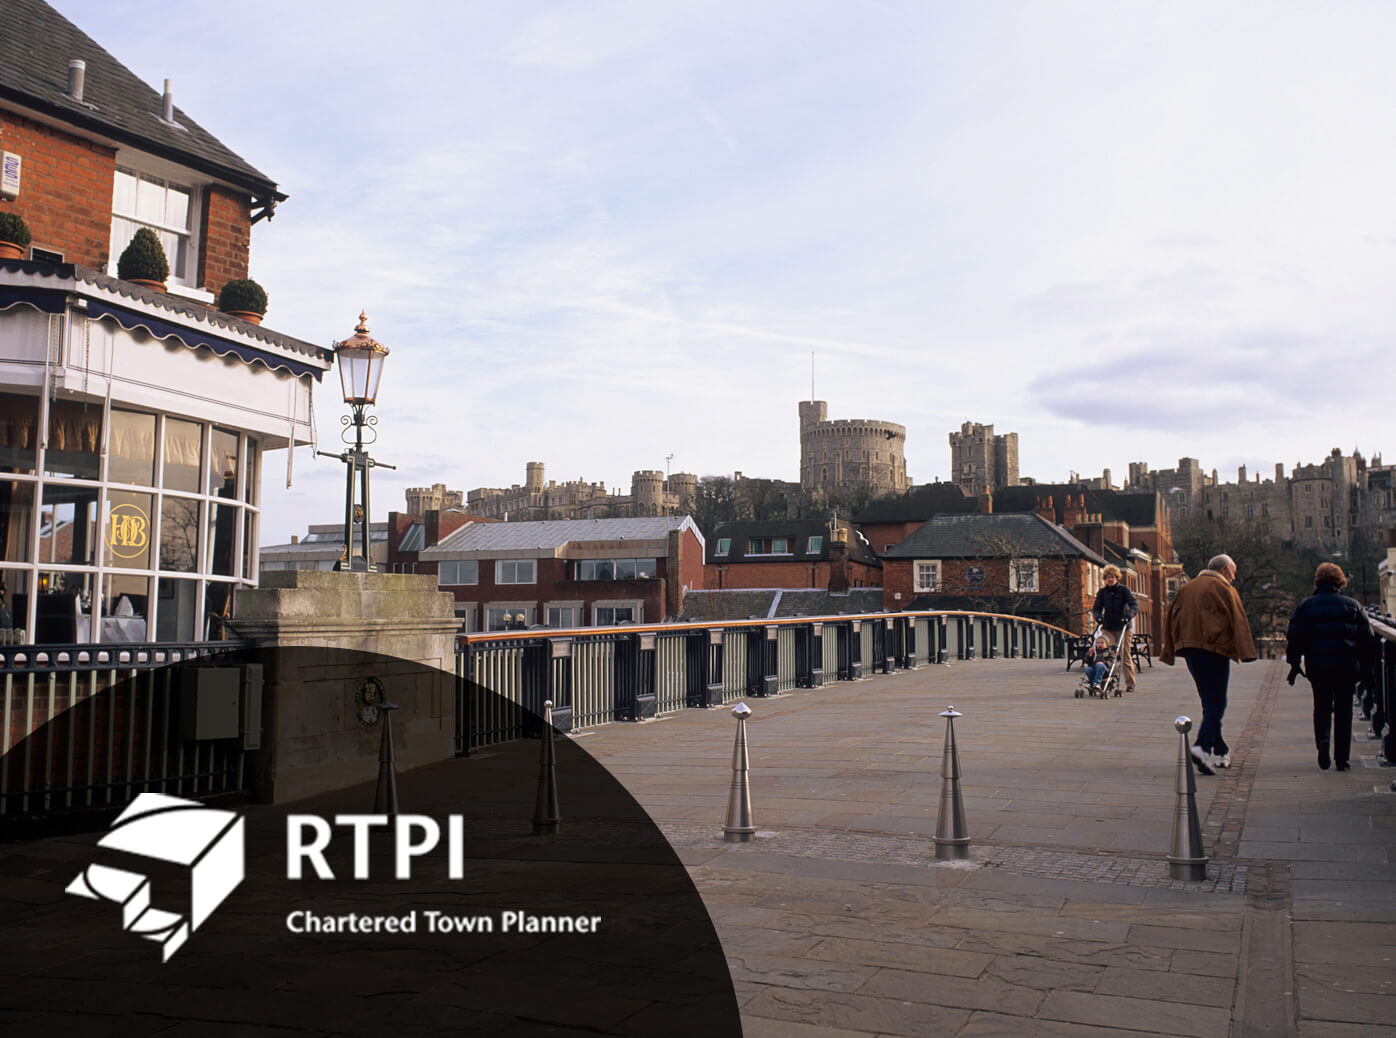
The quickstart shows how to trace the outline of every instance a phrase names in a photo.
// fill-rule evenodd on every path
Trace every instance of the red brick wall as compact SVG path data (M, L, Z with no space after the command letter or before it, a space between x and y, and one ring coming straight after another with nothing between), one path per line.
M680 553L680 569L679 578L681 585L693 590L704 588L705 570L703 559L704 551L702 544L692 530L684 529L681 534Z
M1065 613L1068 626L1080 629L1089 624L1090 609L1095 597L1088 593L1086 576L1090 563L1078 558L1049 558L1039 559L1038 576L1039 593L1045 595ZM1008 561L1004 559L942 559L941 576L942 593L952 595L1008 595ZM907 608L914 599L923 593L914 591L914 559L886 559L883 568L884 607L891 609ZM972 564L984 568L985 578L982 586L971 588L966 574Z
M21 193L14 202L0 202L0 211L17 212L30 226L34 245L61 252L66 261L104 271L112 259L110 243L115 164L114 149L32 121L9 110L0 110L0 149L20 155L23 163ZM202 212L196 217L200 242L196 283L215 294L229 280L248 276L251 223L250 197L214 184L203 192ZM198 184L199 175L189 178Z
M889 545L899 544L924 524L924 519L906 522L892 523L866 523L858 525L858 529L864 536L875 553L881 555Z
M247 277L251 227L251 209L249 197L215 185L206 190L200 232L200 285L216 295L229 280Z
M803 588L825 588L829 587L830 567L828 561L812 562L772 562L745 562L737 564L710 564L705 567L705 582L703 586L707 589L772 588L790 589ZM882 584L883 570L858 562L849 562L850 581L854 587L878 587Z
M10 111L0 110L0 150L13 152L22 158L21 187L18 199L0 203L0 211L17 212L29 225L35 245L62 252L66 261L102 270L109 260L115 157L114 150L26 119Z

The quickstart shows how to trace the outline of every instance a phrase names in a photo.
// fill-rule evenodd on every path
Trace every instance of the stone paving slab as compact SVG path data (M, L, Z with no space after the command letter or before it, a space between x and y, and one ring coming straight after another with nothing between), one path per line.
M1074 682L1048 661L994 661L939 667L749 701L752 805L759 831L752 844L724 844L720 837L725 800L709 817L669 815L664 755L630 737L646 728L598 730L587 746L627 783L689 861L729 954L755 992L742 1009L748 1034L892 1034L1105 1036L1126 1033L1226 1038L1246 1032L1237 1008L1278 1007L1290 1034L1396 1035L1389 982L1396 980L1396 928L1381 922L1396 905L1396 797L1374 797L1367 775L1318 771L1312 760L1307 697L1283 686L1279 664L1234 666L1225 731L1233 746L1233 769L1196 780L1205 845L1213 855L1203 884L1171 880L1165 860L1176 810L1177 714L1199 715L1196 696L1185 669L1146 669L1135 694L1105 703L1073 700ZM941 792L942 700L956 705L962 800L973 840L969 862L938 863L933 842ZM1278 911L1292 973L1282 991L1245 990L1243 921L1256 910ZM725 709L675 717L689 761L711 753L708 780L725 793L734 727ZM837 977L844 986L863 973L827 971L830 963L874 970L850 990L821 990L810 978ZM885 802L879 811L859 811L855 803Z

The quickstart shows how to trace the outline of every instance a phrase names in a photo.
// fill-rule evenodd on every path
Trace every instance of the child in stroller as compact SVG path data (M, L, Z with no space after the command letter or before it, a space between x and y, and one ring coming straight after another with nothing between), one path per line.
M1083 698L1088 694L1093 697L1107 698L1113 690L1115 695L1119 696L1118 679L1116 675L1117 650L1109 644L1102 631L1098 629L1093 636L1092 646L1088 651L1084 662L1082 679L1075 693L1076 698Z

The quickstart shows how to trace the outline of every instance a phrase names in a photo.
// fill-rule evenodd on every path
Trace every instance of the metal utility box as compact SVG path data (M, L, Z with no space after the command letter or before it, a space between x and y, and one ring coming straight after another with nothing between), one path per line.
M183 739L196 741L238 738L242 732L242 667L200 667L183 670L180 677L180 734Z

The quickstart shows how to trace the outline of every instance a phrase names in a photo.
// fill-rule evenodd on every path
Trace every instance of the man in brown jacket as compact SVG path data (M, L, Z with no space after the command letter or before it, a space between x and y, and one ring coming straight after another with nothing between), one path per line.
M1203 716L1190 752L1201 774L1212 775L1214 767L1230 767L1229 749L1222 736L1222 720L1226 709L1230 661L1248 662L1258 659L1249 625L1238 591L1232 586L1236 573L1236 563L1226 554L1215 556L1204 571L1178 591L1168 608L1159 660L1171 666L1178 655L1184 657L1200 698Z

